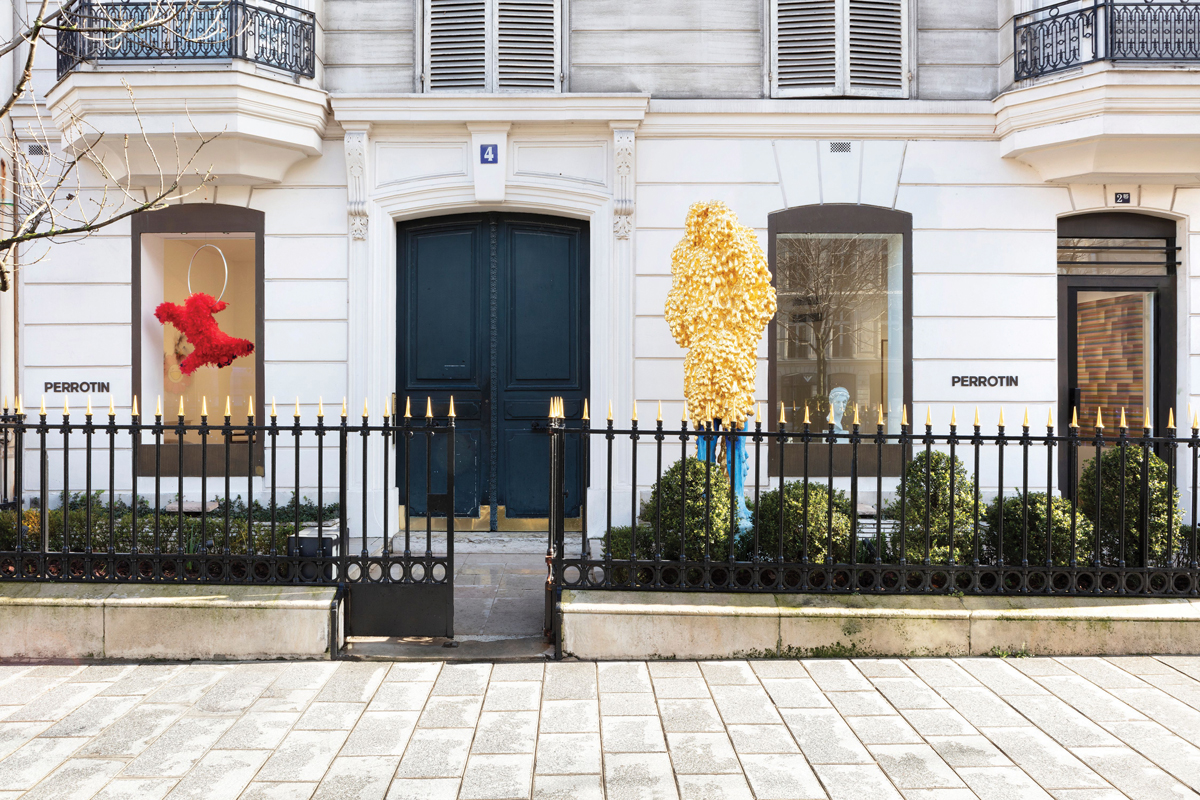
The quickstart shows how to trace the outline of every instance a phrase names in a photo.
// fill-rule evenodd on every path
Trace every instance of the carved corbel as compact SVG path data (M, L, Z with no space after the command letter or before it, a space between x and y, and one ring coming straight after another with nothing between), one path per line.
M348 213L350 230L352 238L361 240L366 238L368 223L367 184L367 168L368 130L347 130L345 134L345 153L347 164Z
M635 130L615 128L613 132L614 138L615 168L614 203L614 232L618 238L626 239L630 237L633 227L633 216L635 207L634 194L634 176L633 172L634 158Z

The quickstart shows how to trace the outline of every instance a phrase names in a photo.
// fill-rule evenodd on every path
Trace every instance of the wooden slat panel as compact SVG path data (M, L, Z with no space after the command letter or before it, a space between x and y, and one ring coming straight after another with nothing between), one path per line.
M782 92L799 92L831 90L838 85L837 64L837 46L838 30L835 0L778 0L775 24L775 84Z
M902 0L849 0L849 49L848 53L849 85L852 89L892 90L898 94L903 91L905 70Z
M497 57L498 85L501 90L520 91L545 90L553 91L558 88L557 0L498 0Z
M431 90L463 90L484 91L486 87L487 61L486 56L486 33L487 11L485 0L429 0L428 40L429 44L427 81Z

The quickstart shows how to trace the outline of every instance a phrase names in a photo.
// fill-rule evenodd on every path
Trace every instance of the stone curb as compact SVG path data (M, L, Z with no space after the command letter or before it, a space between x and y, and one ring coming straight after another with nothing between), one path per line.
M564 591L561 607L564 652L580 658L684 658L860 656L955 656L1021 653L1044 655L1200 654L1200 600L1174 598L1012 597L831 596L774 594L688 594L664 592Z

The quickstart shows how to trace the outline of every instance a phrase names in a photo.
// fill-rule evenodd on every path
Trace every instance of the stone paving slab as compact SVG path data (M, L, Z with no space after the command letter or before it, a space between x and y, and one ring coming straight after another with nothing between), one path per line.
M1200 660L1195 657L1127 657L868 659L527 663L346 662L51 665L0 665L0 800L145 800L187 798L193 800L621 800L625 798L785 800L1006 798L1072 800L1200 798Z

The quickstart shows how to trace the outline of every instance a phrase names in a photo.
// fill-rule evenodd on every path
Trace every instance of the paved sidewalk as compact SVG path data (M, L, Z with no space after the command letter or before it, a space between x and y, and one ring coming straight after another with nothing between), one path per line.
M574 663L386 663L380 662L55 666L0 665L0 798L138 798L405 800L540 798L568 800L795 798L950 800L1053 797L1062 800L1196 797L1200 773L1200 658L1080 658Z

